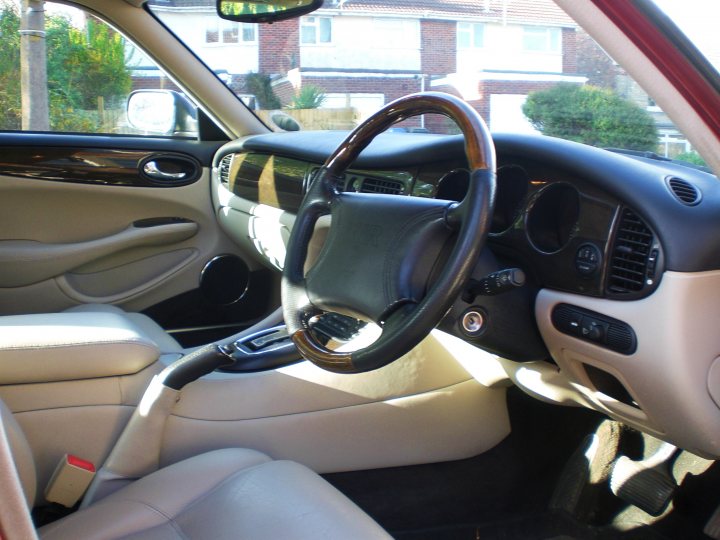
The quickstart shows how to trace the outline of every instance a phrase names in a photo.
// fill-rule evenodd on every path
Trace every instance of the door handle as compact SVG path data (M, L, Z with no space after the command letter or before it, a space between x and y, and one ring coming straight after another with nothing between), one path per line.
M143 172L150 177L159 180L184 180L188 175L186 172L177 172L173 173L162 171L159 167L156 161L152 160L145 163L143 167Z

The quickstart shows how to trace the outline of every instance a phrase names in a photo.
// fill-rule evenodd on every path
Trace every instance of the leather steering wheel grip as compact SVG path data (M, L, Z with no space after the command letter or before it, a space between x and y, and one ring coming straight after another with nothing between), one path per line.
M388 104L351 132L326 161L311 183L299 210L288 244L282 283L283 311L288 330L302 356L330 372L357 373L379 368L395 360L416 346L439 322L457 298L468 279L487 237L495 198L495 153L491 135L481 116L464 101L452 95L434 92L407 95ZM467 159L472 173L467 195L460 203L375 194L341 193L336 190L337 180L376 136L397 122L428 113L441 114L453 120L463 132ZM331 309L380 323L383 330L379 339L368 347L351 353L331 351L317 342L309 328L310 318ZM305 262L308 248L317 220L327 213L333 217L330 232L316 264L305 274ZM450 238L455 243L438 274L434 268ZM336 275L342 275L345 281L337 281Z

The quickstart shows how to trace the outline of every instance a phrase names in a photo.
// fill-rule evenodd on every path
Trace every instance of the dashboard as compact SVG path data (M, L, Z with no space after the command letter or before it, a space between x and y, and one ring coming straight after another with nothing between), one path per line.
M703 433L712 422L720 429L720 343L710 322L720 323L720 186L713 175L649 155L625 155L553 138L507 134L494 136L497 159L497 193L487 245L476 265L471 282L441 322L438 328L498 358L510 378L528 393L547 401L588 406L702 454L720 454L720 441L711 450ZM221 217L236 215L224 225L229 234L253 226L237 220L236 211L267 215L267 207L276 211L280 237L287 239L294 215L315 172L346 135L339 132L298 132L264 135L230 143L219 150L214 161L218 211ZM462 201L469 179L462 136L387 133L376 138L338 182L337 190ZM495 295L480 294L473 285L503 269L520 269L525 277L522 284Z

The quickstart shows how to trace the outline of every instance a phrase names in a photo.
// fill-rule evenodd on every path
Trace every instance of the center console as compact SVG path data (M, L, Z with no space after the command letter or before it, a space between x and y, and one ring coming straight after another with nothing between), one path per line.
M257 331L220 347L222 352L231 357L235 362L218 367L220 371L239 372L250 372L270 370L301 361L302 358L291 339L284 324ZM326 313L313 322L312 329L318 340L325 344L331 341L338 342L344 342L349 341L358 334L363 325L361 321L335 313Z

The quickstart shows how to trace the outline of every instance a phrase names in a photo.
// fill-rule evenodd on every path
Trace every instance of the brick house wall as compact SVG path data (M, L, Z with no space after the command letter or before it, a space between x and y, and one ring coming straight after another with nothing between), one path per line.
M299 19L291 19L270 24L259 25L259 72L270 75L277 74L285 75L289 70L299 67L300 59Z
M295 89L292 85L289 80L283 78L279 83L273 84L273 90L275 94L278 98L283 106L287 105L292 101L295 96Z
M562 51L563 55L562 70L563 73L575 74L578 70L577 31L573 28L562 28Z
M421 53L422 73L430 75L445 75L449 73L454 73L457 69L457 40L456 33L457 25L454 21L424 20L421 23Z
M180 92L181 90L168 78L164 76L158 77L153 77L131 76L131 90L163 89L172 90Z

